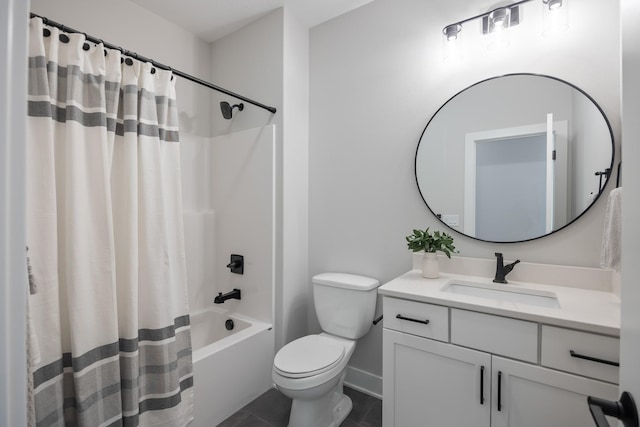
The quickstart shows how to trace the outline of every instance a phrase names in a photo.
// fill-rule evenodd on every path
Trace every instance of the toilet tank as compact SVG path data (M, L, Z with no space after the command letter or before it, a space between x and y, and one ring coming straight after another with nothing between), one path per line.
M377 289L380 284L378 280L364 276L342 273L323 273L312 277L314 299L314 303L318 320L323 331L330 334L350 339L358 339L367 333L371 327L375 312L377 295Z

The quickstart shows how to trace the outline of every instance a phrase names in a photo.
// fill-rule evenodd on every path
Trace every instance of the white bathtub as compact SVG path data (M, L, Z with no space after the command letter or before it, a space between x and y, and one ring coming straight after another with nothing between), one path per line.
M194 382L194 398L195 412L192 427L214 427L232 414L272 387L271 373L274 349L274 337L271 325L237 314L230 314L217 306L206 310L191 314ZM235 325L233 330L227 331L224 324L227 319L232 319Z

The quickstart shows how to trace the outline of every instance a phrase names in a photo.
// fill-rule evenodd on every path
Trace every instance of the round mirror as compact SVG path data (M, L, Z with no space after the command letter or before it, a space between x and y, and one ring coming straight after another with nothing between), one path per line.
M529 74L511 74L481 81L461 91L445 103L429 121L419 141L415 161L416 181L422 197L428 207L441 221L452 229L475 239L494 242L518 242L539 238L565 227L582 215L600 195L611 173L614 156L614 142L610 124L601 109L590 96L572 84L549 76Z

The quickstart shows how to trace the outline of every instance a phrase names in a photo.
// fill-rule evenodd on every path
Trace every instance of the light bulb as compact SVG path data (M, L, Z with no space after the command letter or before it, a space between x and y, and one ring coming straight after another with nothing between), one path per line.
M568 21L568 0L543 0L543 17L544 27L542 32L543 36L552 36L558 34L567 30L569 26Z
M443 29L443 60L446 62L450 62L460 60L462 57L461 38L462 24L451 24Z

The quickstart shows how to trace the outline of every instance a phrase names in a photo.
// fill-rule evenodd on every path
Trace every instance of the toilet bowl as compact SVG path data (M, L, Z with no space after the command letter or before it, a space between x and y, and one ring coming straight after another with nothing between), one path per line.
M289 427L338 427L352 409L352 403L349 397L343 394L342 390L348 362L355 348L355 341L329 335L323 332L322 334L303 337L290 343L279 352L274 360L273 373L272 377L279 390L286 396L292 399L292 406Z
M316 335L308 335L293 341L282 348L275 356L272 371L272 378L277 387L283 394L292 399L289 427L338 427L352 409L351 399L342 392L348 362L355 349L357 339L367 333L371 326L374 316L378 281L370 278L342 273L324 273L313 277L314 303L319 322L324 332Z

